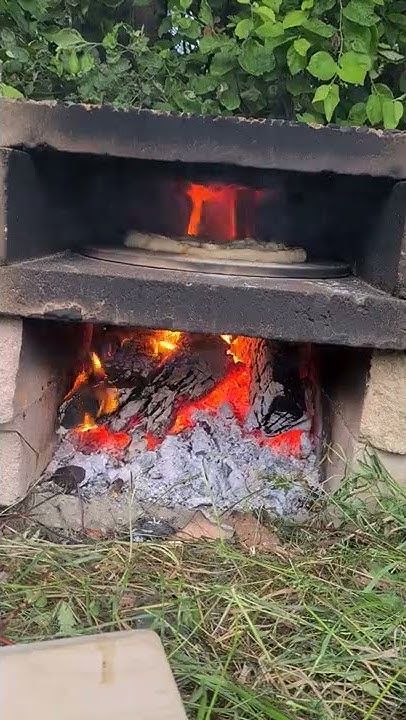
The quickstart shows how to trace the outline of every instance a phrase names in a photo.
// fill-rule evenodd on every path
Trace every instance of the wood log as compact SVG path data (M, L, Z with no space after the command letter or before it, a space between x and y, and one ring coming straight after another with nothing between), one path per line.
M252 380L250 398L251 409L246 424L249 430L260 429L267 435L272 436L285 432L301 423L306 415L306 392L300 369L301 357L298 347L278 344L260 339L257 343L252 359Z
M187 401L198 399L206 394L223 378L230 367L232 362L231 358L226 354L227 348L223 340L212 340L205 346L199 346L187 352L182 351L171 357L149 377L147 383L141 392L132 393L128 400L110 421L111 428L116 431L125 429L135 418L139 420L145 432L152 433L158 437L163 437L173 423L177 411L181 404Z

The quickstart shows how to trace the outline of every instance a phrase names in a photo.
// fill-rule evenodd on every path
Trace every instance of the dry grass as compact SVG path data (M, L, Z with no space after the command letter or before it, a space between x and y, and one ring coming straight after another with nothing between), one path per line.
M357 478L350 480L333 500L335 523L326 528L281 529L290 559L248 554L226 543L185 545L147 543L136 545L121 540L58 545L31 535L10 537L0 542L0 605L3 641L18 642L111 630L153 626L161 635L190 717L199 720L219 719L270 720L304 719L399 720L406 719L406 495L393 484L372 456ZM374 493L376 510L352 493L363 485L368 497Z

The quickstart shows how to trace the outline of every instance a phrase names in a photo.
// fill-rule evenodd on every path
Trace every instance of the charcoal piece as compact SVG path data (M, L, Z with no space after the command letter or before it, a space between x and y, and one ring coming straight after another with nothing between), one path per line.
M72 494L78 487L85 478L85 469L79 466L71 465L58 468L50 479L66 494Z
M138 536L154 538L160 538L172 536L175 532L175 529L166 521L162 519L143 517L136 521L133 527L134 534Z
M62 404L59 411L59 421L61 426L66 429L71 429L80 425L83 421L86 414L96 417L98 413L100 404L92 387L84 384L76 393Z

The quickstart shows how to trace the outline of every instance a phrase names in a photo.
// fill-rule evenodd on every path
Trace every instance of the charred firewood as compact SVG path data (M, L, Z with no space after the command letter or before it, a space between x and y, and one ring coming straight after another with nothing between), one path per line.
M251 408L246 424L248 430L260 429L268 436L280 434L298 425L306 415L306 392L305 385L301 377L301 358L299 350L294 346L283 346L264 340L258 340L256 351L253 355L252 369Z
M195 400L207 394L225 375L232 361L226 353L226 346L219 338L217 341L199 345L188 352L183 351L166 360L164 364L151 374L143 390L132 393L125 404L111 421L111 428L115 430L124 430L132 419L136 419L141 423L145 431L152 433L161 438L170 427L181 404L191 400Z

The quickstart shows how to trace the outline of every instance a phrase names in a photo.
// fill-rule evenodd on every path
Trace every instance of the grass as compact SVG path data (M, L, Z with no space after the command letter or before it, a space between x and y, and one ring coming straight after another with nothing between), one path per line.
M0 606L3 642L19 642L113 630L152 626L162 638L189 716L198 720L275 720L340 719L363 720L406 720L406 494L397 487L372 455L355 478L351 478L333 498L327 512L333 523L304 528L280 528L288 558L243 552L237 546L224 543L176 544L132 544L123 540L93 541L80 544L55 544L27 531L26 536L11 533L0 541Z

